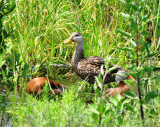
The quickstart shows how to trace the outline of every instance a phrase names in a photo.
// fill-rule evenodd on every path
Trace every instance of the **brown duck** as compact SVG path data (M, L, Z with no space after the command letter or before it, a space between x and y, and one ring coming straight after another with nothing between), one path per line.
M55 95L58 95L62 93L64 89L67 89L68 87L63 85L63 84L55 82L55 81L48 79L44 77L36 77L38 78L34 78L29 82L28 83L26 88L28 93L31 94L35 94L33 95L40 94L43 92L43 87L45 86L45 82L48 82L50 85ZM49 92L52 94L52 91Z
M84 57L83 46L84 45L83 41L83 37L81 33L75 32L74 33L73 32L69 38L62 43L64 44L72 42L74 42L78 45L76 45L76 49L72 58L72 63L71 61L72 67L79 77L83 78L82 79L87 81L92 84L95 82L95 76L98 76L100 72L100 69L102 65L105 66L105 59L102 58L97 56L91 56L86 58ZM123 80L131 78L134 82L135 80L132 76L128 75L127 76L128 71L116 65L109 65L109 68L114 67L115 67L115 69L106 75L105 80L105 84L112 82L118 82L116 83L120 86L117 88L111 88L106 91L106 92L108 95L109 96L113 96L119 93L122 95L123 92L130 90L129 86L124 83ZM105 71L106 71L105 67L104 70Z

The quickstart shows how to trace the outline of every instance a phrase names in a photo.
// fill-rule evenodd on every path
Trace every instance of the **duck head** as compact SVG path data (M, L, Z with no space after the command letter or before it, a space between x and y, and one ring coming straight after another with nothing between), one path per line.
M67 44L73 42L77 43L77 45L83 45L83 38L82 34L78 32L73 32L75 33L72 33L70 37L63 42L63 44Z

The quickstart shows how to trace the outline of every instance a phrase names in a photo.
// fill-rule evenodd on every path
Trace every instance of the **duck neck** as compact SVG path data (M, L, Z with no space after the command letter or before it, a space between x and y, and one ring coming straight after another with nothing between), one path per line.
M75 68L77 67L79 61L84 58L83 45L83 43L79 43L81 44L77 44L76 49L72 58L72 67Z

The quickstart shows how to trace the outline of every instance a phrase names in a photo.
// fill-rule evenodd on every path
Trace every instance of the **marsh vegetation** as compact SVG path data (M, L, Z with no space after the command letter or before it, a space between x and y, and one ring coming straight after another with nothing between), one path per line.
M46 0L23 0L14 1L0 0L0 74L1 126L35 126L39 127L48 126L58 127L75 126L86 126L90 127L97 126L116 127L125 126L129 127L149 126L156 127L160 126L160 97L159 93L160 87L160 66L160 35L160 0L150 0L146 1L142 0L136 2L135 0ZM75 44L63 45L63 41L71 35L74 31L80 32L84 38L84 53L85 57L90 56L99 56L107 59L107 61L129 70L137 82L132 82L131 80L125 81L130 87L131 91L126 93L122 96L111 97L108 101L104 93L91 94L92 89L89 83L79 78L70 67L71 59L75 48ZM38 99L27 93L26 88L27 83L34 77L47 77L63 84L69 87L69 91L65 91L62 97L54 97L52 100L47 93L47 88L42 97ZM116 83L104 84L103 90L112 87L116 87ZM90 104L85 103L91 99L94 103ZM102 86L102 80L99 76L98 81ZM58 65L67 65L65 66L56 66Z

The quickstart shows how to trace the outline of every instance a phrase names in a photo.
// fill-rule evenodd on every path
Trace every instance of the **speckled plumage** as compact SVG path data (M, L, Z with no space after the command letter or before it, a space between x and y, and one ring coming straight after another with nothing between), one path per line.
M72 58L72 67L79 77L80 77L84 80L88 81L88 82L93 84L95 81L95 76L98 76L100 72L101 66L104 65L104 71L106 71L105 66L105 60L103 58L96 56L91 56L86 58L84 57L83 48L83 38L81 34L77 32L73 32L68 41L66 43L73 41L77 43L76 49ZM116 65L109 65L109 68L114 67L116 67L116 69L106 75L105 82L104 81L105 85L107 83L114 82L116 81L117 83L122 80L127 79L128 76L124 74L128 71ZM122 76L116 75L117 74L122 74Z
M83 49L76 49L72 58L72 67L78 76L82 78L84 80L88 81L88 82L93 84L95 81L95 76L98 76L100 72L100 69L102 65L105 65L105 60L103 58L96 56L92 56L85 58L84 56ZM122 71L126 72L128 71L116 65L111 65L108 67L112 68L110 67L116 67L116 69L106 75L105 81L105 85L106 83L115 82L116 77L115 73L119 72L117 71ZM125 79L128 77L126 76L123 78ZM105 67L104 70L105 71L106 71Z

